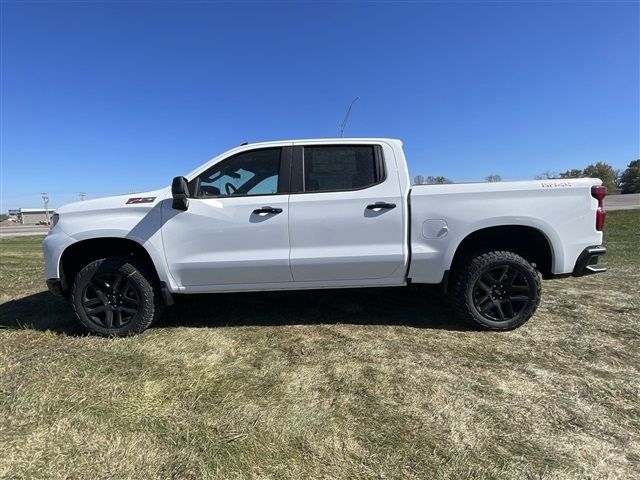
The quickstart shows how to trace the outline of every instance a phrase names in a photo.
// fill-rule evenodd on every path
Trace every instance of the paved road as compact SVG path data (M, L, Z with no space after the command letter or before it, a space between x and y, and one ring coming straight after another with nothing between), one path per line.
M607 196L605 200L605 209L608 211L621 210L640 209L640 192L639 194L635 194L615 195Z
M12 225L4 225L0 227L0 237L24 236L35 235L46 235L49 230L49 226L34 226Z

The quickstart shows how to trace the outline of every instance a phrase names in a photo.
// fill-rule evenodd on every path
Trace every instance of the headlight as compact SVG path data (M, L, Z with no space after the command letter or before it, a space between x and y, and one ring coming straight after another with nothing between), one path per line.
M58 223L59 219L59 214L55 213L54 213L51 218L50 227L52 229Z

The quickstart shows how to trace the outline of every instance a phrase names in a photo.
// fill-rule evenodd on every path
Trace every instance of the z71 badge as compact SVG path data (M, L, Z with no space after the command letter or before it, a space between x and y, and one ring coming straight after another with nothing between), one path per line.
M133 198L129 198L126 204L136 204L147 203L151 203L155 201L156 197L131 197Z

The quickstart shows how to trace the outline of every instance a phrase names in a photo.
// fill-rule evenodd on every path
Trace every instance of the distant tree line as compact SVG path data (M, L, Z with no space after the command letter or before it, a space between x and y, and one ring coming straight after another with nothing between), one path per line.
M616 170L610 165L604 162L599 162L589 165L583 169L570 169L559 173L547 171L535 177L537 179L560 179L583 178L589 177L601 179L609 194L614 194L620 192L624 194L631 193L640 193L640 159L631 161L625 170Z
M420 175L415 177L414 182L416 184L427 184L431 185L436 184L449 184L453 183L453 181L443 176L430 176L424 177Z
M583 178L589 177L601 179L609 194L624 193L640 193L640 159L631 161L625 170L616 170L610 165L604 162L599 162L589 165L583 169L570 169L560 173L548 171L536 176L535 179L539 180L546 179L560 179ZM428 176L424 177L420 175L414 178L415 184L448 184L455 182L443 176ZM485 181L490 182L498 182L502 181L502 177L497 174L492 174L485 177Z
M640 193L640 159L636 159L638 160L631 161L626 169L620 174L619 179L619 186L623 194L628 193Z
M450 184L455 182L443 176L430 176L424 177L420 175L415 177L414 182L416 184L426 184L430 185L437 184ZM498 182L502 181L501 175L493 174L486 177L484 181L491 182Z

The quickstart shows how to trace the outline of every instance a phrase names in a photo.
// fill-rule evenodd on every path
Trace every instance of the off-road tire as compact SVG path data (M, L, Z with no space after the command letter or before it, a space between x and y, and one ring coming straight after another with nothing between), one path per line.
M539 274L530 263L516 253L505 251L489 251L471 257L460 263L453 273L453 282L451 290L451 300L454 311L460 318L489 330L511 330L523 324L532 317L538 306L541 295L541 283ZM512 272L506 274L513 276L512 285L507 285L510 276L500 279L501 271ZM500 281L491 283L489 279Z
M163 307L158 282L145 263L132 256L118 256L95 260L81 269L75 277L71 290L71 301L76 317L86 328L97 335L109 337L121 337L139 333L147 329L161 315ZM118 296L117 288L115 288L116 278L120 278L119 285L129 289ZM100 321L101 316L106 316L106 310L111 310L111 321ZM102 311L94 316L87 313L99 310L102 306ZM105 279L115 279L105 283ZM93 298L88 297L93 293Z

